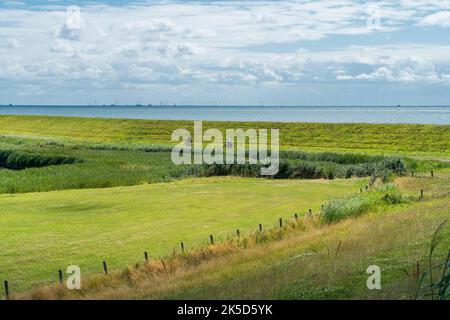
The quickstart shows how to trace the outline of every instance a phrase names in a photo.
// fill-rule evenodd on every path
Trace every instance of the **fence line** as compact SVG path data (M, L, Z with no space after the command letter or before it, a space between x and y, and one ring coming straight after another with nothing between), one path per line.
M43 280L37 280L33 281L31 287L22 291L25 291L37 286L48 285L55 283L59 283L60 285L64 285L64 278L62 269L58 269L55 273L55 278L51 277L47 279ZM108 265L108 261L104 259L101 263L101 268L96 268L92 266L88 267L83 267L82 270L88 269L88 272L83 272L89 275L93 275L97 274L102 270L104 275L108 275L111 271ZM4 280L4 295L6 300L11 300L11 290L14 290L11 286L11 282L7 280ZM283 219L279 217L278 222L278 227L266 229L268 231L274 230L279 228L283 228ZM180 242L180 247L181 253L185 253L187 249L184 241ZM209 234L209 245L215 245L216 243L213 234ZM144 251L144 262L150 262L148 251ZM259 233L262 233L266 230L263 230L263 225L259 222L258 227ZM241 236L241 232L239 228L236 231L236 236L232 236L233 239L235 237L240 238ZM299 219L298 213L295 213L293 216L295 224ZM164 269L166 269L166 265L163 258L160 259ZM119 268L125 268L127 265L123 265ZM136 263L139 259L134 260L136 261L129 263ZM306 213L302 218L307 218ZM226 239L230 239L228 235ZM290 221L288 218L286 221ZM288 226L285 223L284 226Z
M43 280L37 280L33 281L31 287L25 290L25 291L31 288L35 285L49 285L58 281L60 285L63 285L63 273L60 268L56 273L54 278ZM4 296L6 300L11 300L11 284L9 280L3 280L4 288ZM293 218L296 225L300 218L307 219L313 217L312 209L308 209L308 211L301 217L299 217L298 213L294 213ZM107 261L103 259L102 264L102 269L104 274L108 275L110 272ZM83 267L82 271L83 270L89 270L91 271L86 273L89 275L93 275L99 272L99 270L93 271L93 265L88 267ZM276 230L274 229L283 228L283 219L279 217L278 222L278 227L270 228L266 231ZM258 234L264 233L263 226L260 222L258 225L258 231L255 235L258 239ZM186 250L184 240L180 244L181 253L185 253ZM150 261L148 252L144 250L144 262L148 262ZM210 245L215 245L214 238L212 234L209 236L209 240ZM419 201L424 199L424 190L420 189ZM236 231L236 236L238 239L242 236L239 227ZM166 269L166 265L164 261L164 257L160 259L164 269ZM140 260L137 259L129 264L134 263ZM290 217L287 221L292 221ZM125 266L127 265L119 267L122 268L127 267ZM287 222L284 226L288 226ZM322 210L324 205L321 205Z

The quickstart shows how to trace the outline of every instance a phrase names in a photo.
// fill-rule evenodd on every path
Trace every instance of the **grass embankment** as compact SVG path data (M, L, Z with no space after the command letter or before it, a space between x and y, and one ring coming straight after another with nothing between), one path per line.
M53 299L258 299L405 299L414 299L420 283L419 277L428 269L428 255L434 231L444 221L450 217L450 200L445 199L401 205L393 207L381 206L371 209L367 215L342 221L335 224L323 225L318 223L317 219L304 219L299 223L285 227L290 230L269 232L272 238L284 238L278 241L255 244L254 238L265 236L256 233L245 239L237 239L183 255L177 254L166 260L164 266L160 260L154 260L147 264L131 267L124 271L111 275L84 278L81 291L65 289L57 286L42 287L17 296L15 298ZM450 229L447 223L437 237L441 239L432 256L432 266L444 263L450 245ZM381 267L381 290L367 290L366 283L368 276L366 270L371 264ZM442 268L435 270L435 280L440 278L442 271ZM430 294L429 289L420 294Z
M340 151L338 152L401 154L450 158L450 126L440 125L380 124L341 124L299 123L247 122L204 122L204 130L210 128L217 128L223 130L227 128L251 128L280 129L280 143L283 149L297 149L315 151ZM103 144L140 145L158 144L163 145L171 145L170 137L173 130L179 128L186 128L192 131L193 121L171 121L120 119L104 119L65 117L27 116L0 116L0 135L8 135L66 141L86 141Z
M143 252L148 251L152 257L168 255L174 250L179 250L180 241L184 241L186 249L208 243L210 234L214 235L216 241L222 241L235 234L238 227L243 236L257 229L260 222L265 228L277 225L279 218L287 218L298 212L300 217L311 208L316 213L325 201L331 198L343 196L358 191L365 180L276 180L229 178L206 178L169 183L104 189L75 190L11 195L0 195L1 210L0 217L0 241L2 248L0 263L0 279L8 279L13 291L29 288L35 281L56 279L58 269L63 269L72 264L80 265L84 274L101 271L101 261L107 260L112 270L143 259Z

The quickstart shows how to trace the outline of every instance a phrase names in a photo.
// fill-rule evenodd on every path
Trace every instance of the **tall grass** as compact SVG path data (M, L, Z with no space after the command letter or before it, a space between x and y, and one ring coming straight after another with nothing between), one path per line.
M385 204L389 205L398 204L406 201L402 196L402 194L398 186L393 184L386 184L372 191L356 194L348 198L334 199L327 202L323 207L320 216L323 223L333 223L343 219L360 215L379 205Z
M283 153L279 166L279 171L271 178L280 179L333 179L337 178L346 179L354 177L366 177L370 176L379 177L386 176L391 174L402 175L406 172L406 166L403 160L398 157L378 157L348 154L342 157L340 154L326 153L322 158L320 153L314 153L309 156L308 153L288 152L290 153ZM246 165L226 164L203 165L191 170L202 176L223 176L228 175L250 177L261 177L261 164L244 164Z
M0 150L0 167L3 167L11 169L37 168L46 166L66 164L71 164L81 162L81 160L74 157L57 156L55 155L51 156L47 155L35 154L30 154L17 151L13 150Z
M436 229L433 234L430 246L428 258L428 270L422 273L420 279L420 283L418 291L416 295L416 299L430 298L433 300L446 300L450 298L450 251L448 251L447 258L443 263L433 266L433 255L438 245L443 241L444 233L443 234L444 226L447 224L448 220L444 220ZM428 284L425 283L428 278Z
M341 164L349 164L372 163L379 162L385 159L385 157L380 155L357 154L353 153L347 153L325 152L315 152L293 151L281 151L280 154L282 158L294 160L303 160L315 162L331 162Z

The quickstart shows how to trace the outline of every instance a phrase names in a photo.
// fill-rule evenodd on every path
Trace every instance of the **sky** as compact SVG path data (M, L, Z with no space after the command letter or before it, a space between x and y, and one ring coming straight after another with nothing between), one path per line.
M144 1L115 1L0 0L0 104L138 104L219 105L424 105L450 105L450 0L403 0L365 1L349 0L297 1Z

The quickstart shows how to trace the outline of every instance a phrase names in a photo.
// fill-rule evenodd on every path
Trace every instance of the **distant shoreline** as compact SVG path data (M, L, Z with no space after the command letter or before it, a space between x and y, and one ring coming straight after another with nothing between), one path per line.
M99 104L95 105L83 104L41 104L32 105L22 104L0 104L0 107L30 107L34 108L49 107L53 108L80 107L105 108L118 107L149 108L147 107L162 108L166 107L171 108L450 108L450 105L210 105L168 104L126 104Z
M309 123L361 123L384 124L421 124L450 125L450 106L401 106L389 107L383 106L371 107L367 106L357 107L328 106L320 107L297 107L237 106L135 106L54 106L0 106L0 115L22 115L79 117L96 118L164 120L183 120L190 121L194 120L213 121L254 122L279 122L286 123L291 122L296 123L300 122Z

